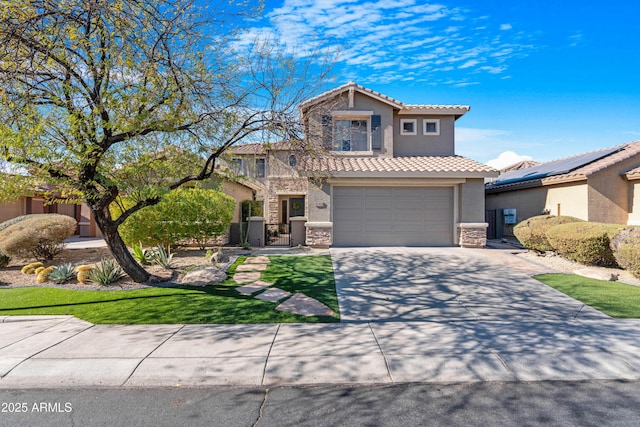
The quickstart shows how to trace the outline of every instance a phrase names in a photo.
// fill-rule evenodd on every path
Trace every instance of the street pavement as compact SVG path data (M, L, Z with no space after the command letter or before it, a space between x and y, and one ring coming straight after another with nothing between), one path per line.
M0 316L0 388L113 387L215 386L222 385L270 387L276 386L324 384L381 385L399 383L460 383L533 381L640 380L640 320L613 319L529 278L543 268L513 257L508 250L477 250L458 248L331 248L342 319L341 324L164 325L94 325L69 316Z

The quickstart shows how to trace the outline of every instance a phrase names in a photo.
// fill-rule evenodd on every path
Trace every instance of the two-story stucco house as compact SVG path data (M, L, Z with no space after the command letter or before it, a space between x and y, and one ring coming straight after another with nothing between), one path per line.
M260 145L256 144L235 147L231 154L234 167L261 182L264 188L263 196L267 222L288 222L291 217L306 217L306 244L313 246L485 246L487 225L484 221L484 178L497 176L498 172L483 164L455 154L454 122L469 111L469 106L435 105L409 105L351 82L302 103L300 109L305 129L305 140L302 146L315 148L302 153L287 144Z

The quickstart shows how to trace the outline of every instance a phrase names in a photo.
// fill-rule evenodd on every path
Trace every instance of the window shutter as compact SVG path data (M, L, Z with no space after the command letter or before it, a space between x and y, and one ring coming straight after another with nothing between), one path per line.
M382 150L381 119L381 115L372 115L371 118L372 145L372 150Z
M325 147L332 147L332 117L329 115L323 115L322 118L322 142Z

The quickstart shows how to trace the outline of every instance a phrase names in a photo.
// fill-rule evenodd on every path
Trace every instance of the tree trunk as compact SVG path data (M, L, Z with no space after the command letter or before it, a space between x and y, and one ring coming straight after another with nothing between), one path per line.
M149 280L150 274L134 259L117 231L117 227L113 226L111 219L100 209L95 209L90 206L91 210L96 222L102 233L103 237L109 248L114 258L128 276L136 282L143 283Z

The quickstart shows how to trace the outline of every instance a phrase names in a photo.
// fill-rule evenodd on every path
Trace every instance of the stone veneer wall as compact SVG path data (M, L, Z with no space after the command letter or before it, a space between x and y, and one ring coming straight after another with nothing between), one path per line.
M458 225L458 242L461 247L476 248L481 248L486 246L487 237L486 236L487 223L462 223Z
M304 195L306 198L307 192L307 187L308 183L306 179L294 178L270 178L267 186L268 190L265 200L265 215L267 222L271 224L280 223L280 217L279 213L280 209L279 204L279 195Z
M330 223L326 224L321 224L315 225L312 223L306 223L306 245L313 247L330 247L332 243L332 227Z

